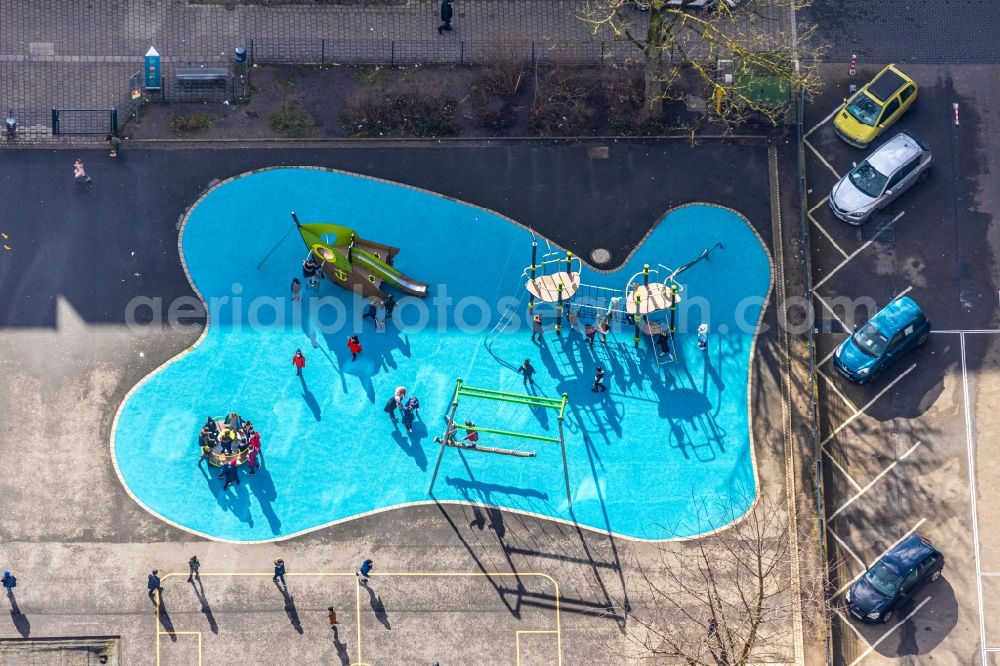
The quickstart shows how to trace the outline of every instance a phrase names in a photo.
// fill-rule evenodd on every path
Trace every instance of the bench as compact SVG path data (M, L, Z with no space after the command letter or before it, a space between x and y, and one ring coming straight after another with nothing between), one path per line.
M179 83L186 85L196 85L205 84L209 85L228 82L229 74L227 68L178 68L175 73L176 78Z

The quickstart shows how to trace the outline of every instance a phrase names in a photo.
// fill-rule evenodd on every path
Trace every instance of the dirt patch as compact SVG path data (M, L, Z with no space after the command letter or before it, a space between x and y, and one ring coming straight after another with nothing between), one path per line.
M211 139L274 138L291 135L324 138L366 137L455 136L478 138L533 136L639 136L683 132L705 126L705 113L689 110L683 102L666 103L663 115L651 118L642 113L642 70L618 67L532 66L530 62L499 59L486 66L379 67L375 66L255 66L250 72L251 95L248 103L203 102L144 105L123 133L132 138L200 138ZM290 132L276 118L286 119L292 113L304 132ZM177 120L195 114L211 122L185 123Z

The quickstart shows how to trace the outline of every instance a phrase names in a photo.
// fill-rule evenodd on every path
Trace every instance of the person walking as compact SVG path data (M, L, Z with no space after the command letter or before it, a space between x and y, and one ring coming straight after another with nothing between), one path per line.
M541 315L535 314L532 319L532 341L537 341L541 342L543 339L543 330Z
M304 355L301 349L297 349L293 356L292 363L296 369L296 373L300 378L303 374L302 371L306 364L306 360Z
M378 299L372 297L366 304L362 315L362 319L370 318L374 321L376 321L376 316Z
M707 339L708 332L709 328L708 325L704 323L698 326L697 334L698 346L701 351L706 351L708 346Z
M670 360L672 360L672 354L670 344L670 337L666 331L661 331L658 337L658 345L660 350L657 355L660 357L666 357Z
M3 570L2 583L7 595L10 599L14 596L13 589L17 584L16 577L12 575L9 570Z
M258 468L262 465L258 464L262 461L261 442L259 431L254 431L251 435L248 441L249 450L254 453L255 457L257 460L256 468Z
M588 343L590 347L593 347L595 336L596 338L597 330L592 324L588 323L585 326L585 335Z
M442 0L440 11L440 16L442 23L438 28L439 35L443 34L443 31L452 31L451 21L453 17L453 13L452 0Z
M597 366L595 372L595 376L594 383L592 388L592 392L606 391L606 387L603 383L605 372L601 366Z
M369 574L373 568L373 561L369 559L364 559L355 575L359 577L361 584L367 584L369 580Z
M74 179L77 184L84 184L88 186L88 188L92 186L92 178L86 174L83 163L81 159L77 159L74 163Z
M283 559L278 558L274 562L274 571L273 582L278 583L280 579L281 587L287 590L287 585L285 579L286 571Z
M415 416L419 418L419 412L420 404L419 399L415 396L410 396L407 400L405 405L407 409L412 411Z
M291 297L293 302L301 301L301 291L302 285L298 278L293 278L290 288L291 290Z
M523 384L526 386L535 384L532 376L536 373L536 369L531 364L529 359L526 359L518 371L523 376Z
M163 590L160 579L158 575L158 570L153 569L148 576L147 583L148 591L148 595L155 603L156 599L155 594L158 591L162 597Z
M339 624L337 620L336 612L333 606L329 606L328 609L328 621L331 629L336 630L336 625Z
M189 576L186 582L192 582L193 578L197 578L200 580L199 570L200 568L200 562L196 555L193 555L189 560Z
M306 281L307 285L318 289L319 285L317 274L319 270L319 266L314 259L311 252L308 257L303 261L302 268L303 277Z
M352 361L356 361L357 357L362 351L362 346L357 335L353 335L348 338L347 342L347 346L352 354Z

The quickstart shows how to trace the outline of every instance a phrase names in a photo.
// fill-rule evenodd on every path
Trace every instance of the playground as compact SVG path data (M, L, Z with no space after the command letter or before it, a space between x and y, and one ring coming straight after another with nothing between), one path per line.
M183 222L179 249L189 280L209 310L209 324L197 344L151 374L128 394L116 417L112 441L115 466L129 493L150 512L185 530L216 539L246 542L281 539L378 511L434 501L495 506L635 539L685 538L720 528L751 506L757 485L748 408L749 371L760 313L769 295L771 270L768 252L752 227L735 211L710 205L690 205L670 210L619 269L602 271L507 218L427 191L329 170L285 167L246 174L217 184L192 207ZM207 415L237 411L263 433L260 469L229 488L198 460L197 430ZM411 433L389 418L383 408L399 386L420 399ZM288 286L308 256L319 260L324 277L293 301ZM397 300L392 316L380 327L362 316L367 302L390 294ZM307 359L300 378L290 361L297 348ZM356 334L363 348L354 361L346 340ZM542 318L541 340L533 334L532 316ZM603 392L594 383L598 367L604 370ZM527 359L535 370L530 376L517 371Z

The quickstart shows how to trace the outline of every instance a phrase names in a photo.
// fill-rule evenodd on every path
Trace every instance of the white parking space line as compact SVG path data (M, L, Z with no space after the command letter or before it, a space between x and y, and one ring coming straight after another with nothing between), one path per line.
M835 540L860 564L864 567L864 562L832 529L828 528L827 532L834 537Z
M803 135L803 139L805 139L822 126L828 122L835 117L838 112L845 106L841 104L822 120Z
M813 285L813 290L818 288L836 273L852 259L873 243L875 239L873 238L865 243L847 257L820 281ZM901 212L892 219L893 224L905 214Z
M878 481L890 471L896 467L898 463L910 455L921 443L919 441L909 449L896 460L895 460L867 484L857 493L827 518L828 522L844 510L858 498L867 491Z
M905 295L911 291L912 290L912 286L908 286L907 288L895 296L892 300L895 300Z
M1000 329L985 329L955 330L945 329L947 330L932 330L931 333L942 334L1000 334Z
M997 577L995 576L1000 576L1000 572L981 572L980 575L983 576L988 576L986 577L992 576Z
M836 242L823 226L813 217L811 213L807 213L808 217L812 222L835 248L846 258L849 255Z
M887 548L866 566L864 570L860 572L838 590L834 596L838 596L844 592L867 571L868 567L872 566L886 554L894 548L900 543L909 537L926 522L926 518L922 518L909 530L901 537Z
M857 407L838 389L835 382L828 376L819 369L816 369L817 374L824 378L829 383L830 387L845 403L852 411L857 411Z
M825 301L819 294L814 291L813 295L820 303L833 317L845 330L849 330L847 326L843 320L833 311L832 307L828 305Z
M861 415L884 394L907 375L915 369L916 364L914 363L879 392L864 406L845 421L821 442L821 447L827 443L841 431Z
M861 486L833 456L827 449L823 448L820 450L826 454L833 464L847 479L855 488L856 490L861 491Z
M840 345L840 343L838 343L819 363L817 367L820 367L824 365L833 357Z
M839 609L835 609L834 613L835 612L841 619L867 647L871 647L871 645L865 637L843 613Z
M807 213L811 214L824 205L828 201L829 197L828 195L822 198L819 203L809 209L808 209Z
M867 649L852 662L849 666L854 666L869 655L878 645L919 611L919 609L932 599L929 595L905 617L894 625L889 630L873 643L870 644Z
M842 178L839 174L832 166L822 155L821 153L808 142L804 142L807 147L811 149L815 156L819 159L822 164L826 166L835 177L838 181Z
M969 486L974 552L974 558L976 570L976 580L980 642L982 663L986 665L986 647L985 624L982 582L982 567L980 551L977 505L977 491L975 469L975 449L971 415L965 341L965 336L963 332L960 336L961 366L968 463Z

